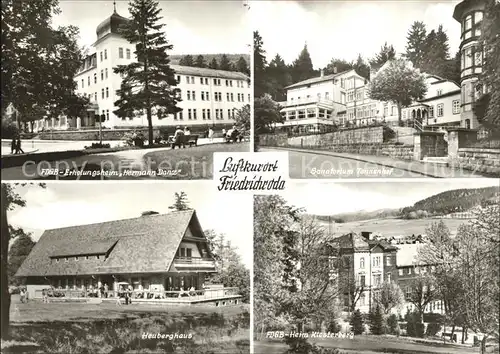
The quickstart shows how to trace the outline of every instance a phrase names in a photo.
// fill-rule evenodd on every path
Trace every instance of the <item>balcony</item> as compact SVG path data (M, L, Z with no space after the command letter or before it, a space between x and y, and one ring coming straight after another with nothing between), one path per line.
M172 265L176 270L180 271L184 270L188 271L193 270L198 270L215 271L215 262L212 258L196 257L175 257Z
M280 105L285 108L289 108L301 106L306 105L315 105L319 106L323 108L333 108L335 103L333 100L317 97L308 97L310 98L305 98L301 99L291 100L284 102L280 102Z

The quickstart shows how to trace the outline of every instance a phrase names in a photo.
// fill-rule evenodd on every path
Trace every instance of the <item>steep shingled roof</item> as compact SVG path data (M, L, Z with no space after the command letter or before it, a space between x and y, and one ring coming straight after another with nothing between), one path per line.
M170 65L171 68L178 74L198 76L205 77L209 77L229 79L242 80L249 80L250 78L246 75L242 73L229 71L219 70L207 68L202 68L186 66L176 65Z
M355 251L369 251L370 248L368 243L363 237L356 233L349 233L336 238L331 242L331 244L341 248L348 249L352 249Z
M167 272L170 267L180 243L189 227L193 234L204 239L204 235L194 210L187 210L168 213L87 225L82 225L49 230L45 231L17 272L16 276L25 277L29 276L66 275L153 272ZM53 257L80 256L79 260L72 259L68 262L61 258L58 262ZM98 259L94 257L84 258L90 254L107 254Z

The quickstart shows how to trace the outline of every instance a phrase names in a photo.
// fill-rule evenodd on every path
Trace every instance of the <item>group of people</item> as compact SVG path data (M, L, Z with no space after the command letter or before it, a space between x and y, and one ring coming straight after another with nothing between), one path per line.
M11 154L20 154L20 153L24 154L24 152L21 147L21 139L19 135L13 138L12 137L11 146Z

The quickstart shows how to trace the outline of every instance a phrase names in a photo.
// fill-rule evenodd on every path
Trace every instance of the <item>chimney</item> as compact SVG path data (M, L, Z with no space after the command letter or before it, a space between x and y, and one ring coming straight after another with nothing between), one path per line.
M373 239L372 232L366 231L362 231L361 234L361 236L367 240L371 240Z
M336 66L334 66L333 71L334 74L337 74L338 72L338 70Z
M159 214L159 212L153 211L145 211L141 213L142 218L143 217L148 216L155 215Z
M320 76L321 78L324 77L324 71L322 68L320 71Z

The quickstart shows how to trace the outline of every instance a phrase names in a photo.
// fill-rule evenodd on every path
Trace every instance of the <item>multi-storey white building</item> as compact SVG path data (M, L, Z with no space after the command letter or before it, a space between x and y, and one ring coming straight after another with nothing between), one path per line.
M122 78L119 74L115 74L112 69L119 65L125 65L137 60L134 52L136 46L129 42L118 33L119 26L127 22L127 19L117 14L116 9L113 14L99 25L96 30L97 40L93 45L95 52L86 57L80 70L75 77L77 88L76 92L89 98L90 102L85 116L71 119L63 118L39 121L35 125L35 130L48 129L81 129L87 127L92 128L96 126L96 115L105 115L104 127L112 128L141 127L147 125L146 115L136 117L120 118L112 112L118 108L114 105L118 98L117 91L121 85ZM177 79L182 101L177 105L183 110L176 114L168 116L162 119L153 116L153 126L212 126L233 125L235 116L235 111L250 103L250 84L249 77L242 73L218 70L171 65Z
M338 74L324 75L303 81L287 87L287 102L280 102L285 120L283 125L286 130L311 133L325 131L334 125L347 126L364 126L379 122L394 125L398 125L398 114L397 105L393 103L374 100L369 97L369 82L353 70L349 70ZM426 75L428 90L424 98L402 109L402 120L417 124L420 129L427 126L439 127L444 126L460 126L460 87L452 81L433 75Z

